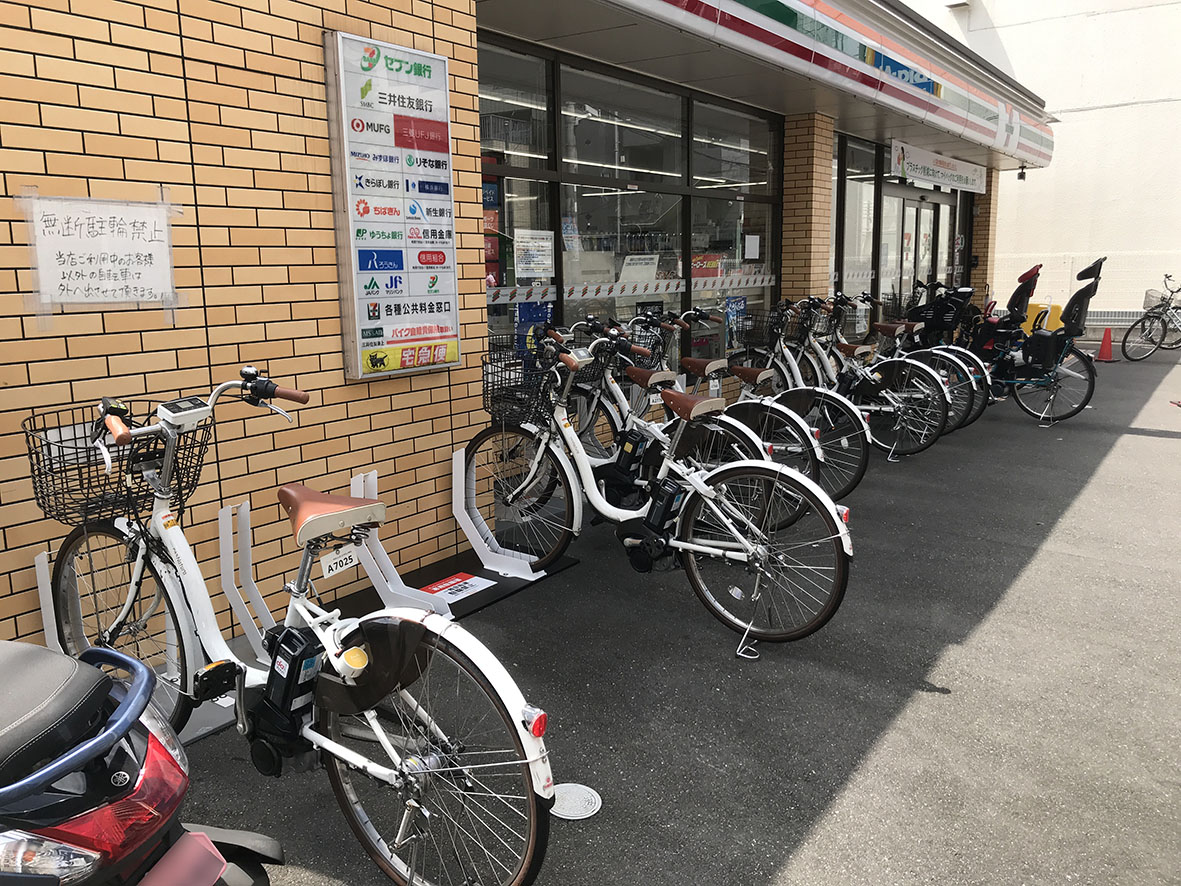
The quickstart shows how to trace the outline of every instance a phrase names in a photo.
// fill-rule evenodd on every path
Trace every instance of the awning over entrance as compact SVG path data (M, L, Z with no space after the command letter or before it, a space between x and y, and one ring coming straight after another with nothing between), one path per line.
M1052 121L1040 98L893 0L845 0L839 4L813 0L585 0L576 4L551 0L477 0L477 25L784 114L819 112L834 117L839 130L880 142L894 139L996 169L1047 166L1053 151Z

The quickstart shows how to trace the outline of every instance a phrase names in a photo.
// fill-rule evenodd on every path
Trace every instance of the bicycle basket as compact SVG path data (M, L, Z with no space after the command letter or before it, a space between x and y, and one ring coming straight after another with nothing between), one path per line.
M1153 289L1146 290L1143 302L1143 310L1150 310L1158 307L1164 302L1168 301L1168 297L1163 292Z
M552 416L555 400L555 378L551 368L540 363L531 353L513 350L492 351L482 358L483 392L483 406L495 423L506 424L532 423L545 426Z
M111 457L111 470L90 437L96 415L93 406L75 407L33 413L21 423L25 435L35 499L45 515L68 525L119 517L133 517L151 510L155 495L136 468L149 463L163 464L165 439L157 436L141 437L124 446L117 446L105 431L102 439ZM170 505L178 515L197 486L213 427L209 418L191 430L177 435ZM129 414L125 422L130 429L152 423L155 416L153 405L145 402L128 402Z
M601 381L615 354L614 348L601 347L592 362L580 369L575 374L574 384L579 385L588 385ZM568 344L574 347L588 348L596 340L602 337L582 327L576 327L573 331L572 337L568 337Z
M734 335L736 340L742 347L763 349L773 347L784 330L785 321L794 327L795 319L785 320L783 312L755 309L748 309L746 314L735 317Z
M663 330L658 327L654 328L636 327L628 332L628 340L633 344L647 349L652 352L650 357L635 355L629 358L636 367L650 371L665 368L665 357L672 349L675 330L671 331Z

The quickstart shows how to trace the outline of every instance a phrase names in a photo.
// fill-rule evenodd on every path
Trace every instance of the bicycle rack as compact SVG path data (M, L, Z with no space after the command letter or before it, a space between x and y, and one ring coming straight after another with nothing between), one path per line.
M274 626L275 622L253 579L250 510L249 500L240 504L224 506L219 512L220 568L223 591L243 628L244 634L259 661L266 664L271 660L262 647L262 633L246 605L247 598L257 614L264 631ZM449 618L453 616L446 600L407 585L403 582L378 537L377 532L372 530L358 551L362 567L385 607L407 606L427 609ZM353 476L350 485L350 494L356 497L377 498L377 474L376 470ZM238 511L237 528L238 574L245 592L245 599L234 579L234 510Z
M543 578L547 572L533 570L529 564L527 555L501 547L481 515L474 509L468 510L465 501L468 490L474 493L474 478L467 476L465 450L461 449L453 452L452 475L452 514L484 568L505 577L525 580L531 582Z

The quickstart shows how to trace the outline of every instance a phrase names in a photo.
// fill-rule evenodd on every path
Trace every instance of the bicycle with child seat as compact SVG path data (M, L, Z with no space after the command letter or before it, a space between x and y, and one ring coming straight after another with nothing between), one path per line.
M197 486L220 400L227 395L286 416L270 399L307 403L308 394L282 387L246 366L240 379L219 384L206 398L191 395L150 407L104 398L95 420L84 407L37 413L24 421L36 500L46 514L74 527L56 555L52 580L53 612L64 647L75 655L94 645L134 654L157 672L156 703L178 730L196 705L236 689L236 728L250 741L252 763L267 776L324 766L343 814L361 845L387 877L402 884L492 883L519 886L532 882L544 858L554 788L543 736L548 717L525 699L501 663L469 631L435 613L409 608L385 609L354 619L316 603L312 569L320 554L326 574L356 561L355 547L386 518L385 506L378 500L325 495L293 483L278 491L302 554L297 575L286 587L287 615L264 639L270 660L262 667L239 660L224 638L197 560L182 525L185 503Z
M1085 331L1090 302L1097 292L1105 256L1078 272L1076 279L1084 284L1067 302L1061 313L1061 324L1055 331L1043 327L1048 311L1042 311L1034 321L1032 332L1027 335L1021 327L1027 318L1029 300L1036 285L1041 265L1035 266L1020 277L1018 286L1008 304L1008 313L1005 317L987 316L976 326L971 339L970 348L989 364L994 394L1011 393L1022 411L1051 425L1078 415L1085 409L1094 393L1096 370L1090 356L1078 349L1075 342Z
M1147 358L1159 349L1174 350L1181 347L1181 304L1175 303L1176 296L1181 292L1181 285L1173 288L1171 275L1165 274L1164 279L1164 292L1147 289L1143 306L1146 312L1126 330L1121 343L1121 350L1124 357L1130 361L1139 361Z
M620 445L615 461L596 469L567 411L577 373L598 359L605 348L627 356L636 348L621 336L597 338L586 347L566 348L558 331L549 328L533 349L510 354L491 352L483 358L484 402L493 422L466 446L465 507L491 547L542 569L553 562L581 530L584 498L596 514L617 525L616 533L636 571L682 566L696 595L719 621L742 635L737 655L755 657L749 640L791 641L813 634L834 615L845 592L852 547L843 511L810 479L765 459L745 459L717 465L700 462L693 454L697 429L723 411L725 400L664 390L659 397L680 419L668 436L652 422L652 441L641 446ZM609 482L623 485L640 499L631 508L614 504L599 486Z

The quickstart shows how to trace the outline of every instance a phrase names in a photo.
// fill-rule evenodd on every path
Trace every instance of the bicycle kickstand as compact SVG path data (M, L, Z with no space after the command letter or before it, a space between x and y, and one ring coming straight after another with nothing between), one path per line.
M748 640L751 629L753 625L753 621L747 624L746 629L741 638L735 651L735 657L751 661L759 660L760 654L756 649L757 640Z

